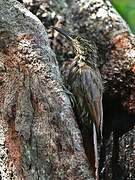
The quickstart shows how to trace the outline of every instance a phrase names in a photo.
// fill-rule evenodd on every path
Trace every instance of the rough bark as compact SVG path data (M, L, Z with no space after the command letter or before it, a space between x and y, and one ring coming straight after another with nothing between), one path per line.
M58 0L45 1L37 0L32 2L29 0L24 1L31 11L37 15L48 29L50 25L60 26L64 23L67 27L67 30L86 37L87 39L92 38L96 43L98 47L100 57L99 65L104 81L105 93L113 98L117 98L121 99L121 103L124 109L128 112L134 114L135 108L134 92L135 88L134 76L135 76L134 68L135 60L134 46L135 38L130 29L124 20L120 16L112 6L109 0L94 0L88 1L84 0L74 1L67 0L62 0L60 4ZM61 39L62 45L67 45L62 37ZM33 10L36 5L36 12ZM57 48L55 52L59 53ZM54 12L54 16L52 15Z
M119 142L120 146L120 164L124 165L126 160L128 165L120 172L117 177L129 179L134 179L133 173L134 166L132 162L133 157L131 157L130 152L133 152L133 142L134 130L135 129L131 130L135 123L135 68L135 38L131 31L129 27L112 6L109 1L97 0L90 0L92 1L83 0L75 1L77 0L69 1L64 1L63 2L67 2L68 6L63 6L64 11L59 11L52 9L56 12L56 17L62 16L65 21L65 25L67 26L67 30L80 35L84 36L89 39L92 38L96 43L98 47L100 57L99 65L102 75L104 82L104 97L103 101L104 107L104 135L105 139L109 138L112 131L116 131L117 135L122 137ZM64 55L65 51L63 45L67 48L67 43L63 39L59 37L57 42L56 49L57 54L59 54L59 48ZM108 148L111 148L107 153L107 158L106 165L107 173L105 174L110 174L109 170L111 164L112 148L113 141ZM62 17L59 21L59 19L55 19L51 25L61 26L63 24ZM131 147L129 152L127 147ZM107 175L106 179L111 178ZM64 17L66 13L67 18ZM61 48L57 45L63 46ZM125 133L126 133L123 137L122 135ZM123 144L129 144L125 146ZM39 5L39 10L41 7ZM56 10L58 7L56 5ZM62 43L60 45L59 41Z
M67 25L67 29L84 36L88 38L94 39L98 47L101 58L99 64L104 81L104 87L105 91L104 96L104 121L106 125L104 135L107 139L113 127L120 127L117 132L121 135L132 128L134 124L135 118L135 69L134 65L135 59L135 39L128 26L114 9L108 0L93 0L89 1L85 0L74 1L64 0L61 1L61 6L58 0L41 1L39 0L35 1L29 0L24 0L24 2L30 2L29 7L31 11L37 15L48 29L50 25L62 26L64 20ZM135 128L121 137L119 141L120 147L120 164L126 165L126 168L117 176L123 178L123 172L127 172L125 176L126 180L134 180L134 173L133 150L134 146L133 139ZM65 53L66 50L63 47L63 43L66 48L68 46L62 38L58 37L58 41L62 42L60 46L58 42L56 45L56 51L58 55L62 52L60 55ZM106 166L108 170L110 168L111 156L110 149L107 152L107 157ZM68 18L65 19L66 12ZM109 147L110 148L112 147L112 142ZM110 178L107 176L107 180ZM60 47L62 44L62 48ZM123 129L121 133L121 129Z
M135 38L127 24L125 22L116 11L108 0L98 0L84 1L80 0L78 1L74 0L69 4L70 6L67 17L68 23L68 27L70 27L74 33L77 33L91 39L95 40L98 47L100 57L99 66L103 78L104 84L104 96L103 100L104 108L104 127L103 131L104 141L109 138L112 130L114 134L114 138L122 137L119 142L120 148L121 146L119 153L120 157L119 161L119 165L115 163L115 171L116 171L114 179L119 179L120 176L122 180L123 179L134 179L134 170L133 159L130 154L134 149L134 145L133 141L135 120ZM109 179L111 175L110 174L110 169L111 163L117 160L118 162L118 155L114 152L118 152L117 145L116 138L113 143L112 141L109 147L111 148L114 142L113 150L107 152L107 160L105 164L106 170L106 174L104 179ZM128 166L125 166L124 162L127 162ZM112 152L114 156L111 161ZM128 148L126 147L130 147L130 152ZM125 146L123 144L129 144ZM125 132L126 134L122 136Z
M130 113L135 113L135 71L135 38L125 21L119 15L108 0L102 1L104 0L78 1L74 0L71 4L71 11L72 16L69 20L73 29L82 34L88 38L91 38L95 40L99 48L99 51L102 56L99 63L101 67L101 72L104 80L105 88L105 93L112 97L117 97L121 98L121 102L125 109Z
M1 0L0 3L0 83L0 103L1 107L0 126L0 179L6 180L13 179L24 179L28 180L47 179L94 179L91 174L85 153L83 148L81 135L75 120L69 100L63 89L63 83L61 79L57 61L49 45L47 35L43 26L40 21L20 4L14 0Z

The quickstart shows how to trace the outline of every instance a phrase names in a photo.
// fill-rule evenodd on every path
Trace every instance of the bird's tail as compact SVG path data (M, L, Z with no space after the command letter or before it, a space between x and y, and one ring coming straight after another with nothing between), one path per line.
M94 122L93 124L93 139L94 147L95 161L95 170L96 168L95 172L96 180L99 180L98 171L98 165L99 167L98 160L98 152L97 139L97 133L96 128Z

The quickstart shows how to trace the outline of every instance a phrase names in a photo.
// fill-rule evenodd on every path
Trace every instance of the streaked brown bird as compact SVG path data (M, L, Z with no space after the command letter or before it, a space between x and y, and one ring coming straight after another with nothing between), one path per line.
M101 76L97 66L97 62L98 58L97 53L97 49L93 42L85 39L79 36L71 35L70 35L61 29L54 27L54 29L67 38L70 42L73 47L75 55L75 57L73 61L67 61L64 65L63 69L66 82L69 86L69 90L71 91L75 98L76 109L77 115L77 119L79 119L79 124L83 133L87 132L88 136L93 136L93 141L95 157L95 169L97 169L97 164L98 160L97 153L97 134L101 136L102 136L102 127L103 117L102 102L103 88ZM85 142L85 146L87 150L87 145Z

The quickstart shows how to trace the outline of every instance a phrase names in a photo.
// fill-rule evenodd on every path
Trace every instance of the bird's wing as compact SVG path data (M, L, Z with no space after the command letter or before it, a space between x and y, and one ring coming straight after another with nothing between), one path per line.
M89 113L90 111L90 116L93 122L94 122L98 132L100 131L100 127L102 130L103 115L102 102L102 98L103 90L101 78L99 73L97 69L97 72L92 70L91 68L87 67L81 70L80 77L82 93L83 93L85 101L85 105L87 106Z

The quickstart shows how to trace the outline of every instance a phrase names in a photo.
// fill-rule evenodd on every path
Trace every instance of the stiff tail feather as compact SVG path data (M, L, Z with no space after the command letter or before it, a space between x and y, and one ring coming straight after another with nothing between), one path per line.
M99 180L98 171L98 165L99 167L98 160L98 153L97 140L97 133L96 128L94 122L93 124L93 139L94 147L95 161L95 167L96 171L95 172L96 180Z

